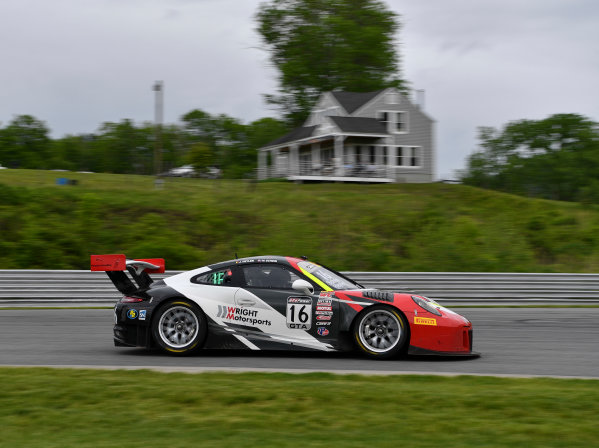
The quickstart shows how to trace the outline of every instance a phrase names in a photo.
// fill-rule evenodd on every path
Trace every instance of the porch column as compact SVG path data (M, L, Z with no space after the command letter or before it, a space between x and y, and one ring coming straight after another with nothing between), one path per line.
M388 145L387 148L387 156L388 154L387 161L386 172L387 178L393 179L395 182L395 175L394 177L395 171L393 167L396 165L397 147Z
M282 169L280 165L280 156L279 158L280 151L279 149L275 149L271 151L271 159L272 163L271 168L272 172L271 177L275 177L277 178L281 176Z
M299 147L296 143L290 146L289 162L288 175L299 175L300 171L299 166Z
M316 142L318 143L313 143L311 147L312 151L311 163L312 171L314 174L319 175L321 174L322 165L320 155L320 142Z
M335 175L339 177L344 176L344 169L343 156L344 144L345 136L335 136L334 144L335 166Z
M259 150L258 153L258 164L257 179L259 180L263 180L267 178L268 177L267 168L268 170L267 163L267 152L263 150Z

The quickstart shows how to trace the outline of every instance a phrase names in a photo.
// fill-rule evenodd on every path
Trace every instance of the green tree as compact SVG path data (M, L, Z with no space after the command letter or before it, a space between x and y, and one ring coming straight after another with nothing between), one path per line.
M242 178L253 172L257 162L257 149L267 143L284 134L287 130L286 125L281 121L271 118L263 118L246 125L236 119L223 114L217 115L212 115L204 111L196 109L184 115L182 119L192 153L188 156L193 160L199 159L207 160L195 146L200 143L207 148L202 150L205 154L210 153L211 163L222 169L223 178Z
M599 178L599 139L598 124L585 117L575 114L557 114L542 120L522 120L509 123L501 130L485 127L479 129L480 149L469 157L467 170L462 176L462 181L466 184L526 195L559 200L578 200L583 193L588 198L594 197L594 186Z
M0 163L9 167L19 168L42 169L49 167L49 162L51 141L49 135L49 130L44 122L37 119L30 115L19 115L14 118L5 129L0 130Z
M189 150L188 155L188 161L193 167L196 173L199 174L205 173L209 167L213 165L213 161L214 157L212 150L207 144L203 143L194 143Z
M132 121L127 118L118 123L106 122L101 127L95 143L96 149L101 154L100 171L118 173L152 174L153 170L154 135L152 126L136 127Z
M257 30L271 55L271 59L279 72L279 95L266 95L267 103L280 107L288 124L295 126L303 122L320 94L335 89L357 92L373 91L392 86L401 88L405 84L399 75L399 56L396 50L395 36L400 27L397 14L387 9L386 5L380 0L272 0L260 5L256 18L258 25Z

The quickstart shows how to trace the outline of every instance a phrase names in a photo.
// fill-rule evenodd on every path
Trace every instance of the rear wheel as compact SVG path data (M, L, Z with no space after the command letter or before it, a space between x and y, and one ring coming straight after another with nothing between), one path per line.
M153 321L152 328L153 337L158 346L170 354L179 355L187 355L192 353L202 347L206 337L207 327L207 322L204 313L194 304L187 300L178 299L168 303L161 308Z
M389 307L381 306L374 306L367 309L363 314L359 315L353 326L353 334L356 345L361 352L371 357L385 359L394 357L400 354L405 348L408 338L408 326L407 321L403 315L396 310Z

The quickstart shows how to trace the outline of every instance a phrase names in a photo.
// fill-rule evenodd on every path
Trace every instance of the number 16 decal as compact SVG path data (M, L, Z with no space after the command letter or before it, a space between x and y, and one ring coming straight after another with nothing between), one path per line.
M287 300L287 307L286 311L287 327L293 329L309 330L311 328L312 312L312 301L310 298L302 297L289 297Z

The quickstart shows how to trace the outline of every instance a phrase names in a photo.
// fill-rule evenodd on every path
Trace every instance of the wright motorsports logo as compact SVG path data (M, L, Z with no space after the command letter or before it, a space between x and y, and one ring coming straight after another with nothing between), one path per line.
M253 310L231 306L218 305L218 311L216 317L225 320L243 324L272 326L272 322L268 320L259 318L259 313L257 310Z

